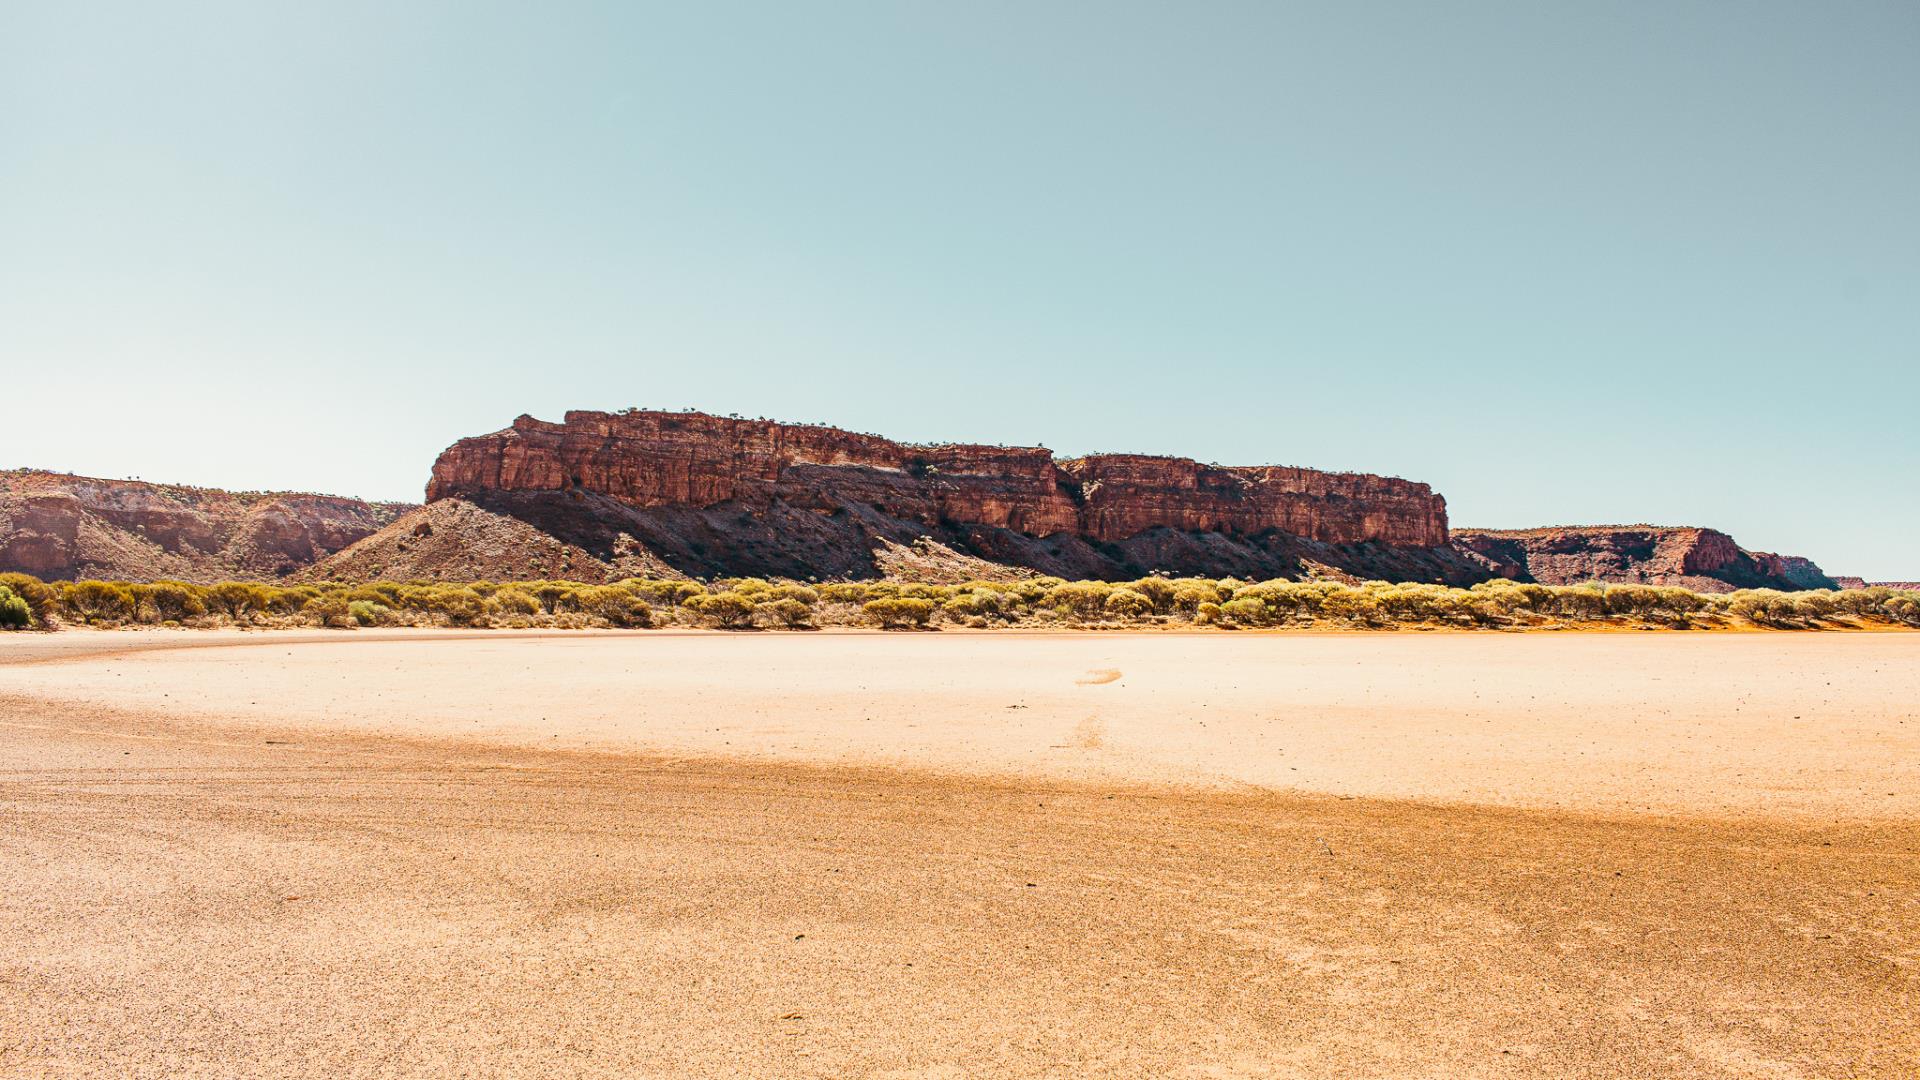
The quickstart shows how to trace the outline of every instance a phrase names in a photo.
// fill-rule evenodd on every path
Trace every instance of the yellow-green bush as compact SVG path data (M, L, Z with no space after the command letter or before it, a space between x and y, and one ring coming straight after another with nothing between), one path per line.
M585 586L575 591L574 600L578 610L588 615L600 618L617 627L644 627L652 625L651 611L647 604L632 592L619 586L604 585L600 586Z
M812 625L813 609L810 605L794 597L782 597L758 606L770 619L779 625L792 629L806 628Z
M1047 606L1078 619L1088 620L1100 618L1107 597L1115 587L1107 582L1095 581L1061 582L1046 593L1045 602Z
M33 621L32 611L26 600L15 593L8 586L0 585L0 629L23 629L29 627Z
M891 628L941 623L979 627L1010 623L1125 623L1148 619L1235 628L1334 626L1520 627L1591 622L1684 629L1742 624L1783 630L1896 623L1920 627L1920 595L1881 587L1840 591L1741 590L1731 594L1702 594L1679 588L1591 582L1564 588L1493 580L1466 589L1416 583L1210 579L1152 576L1125 583L1034 578L943 585L887 581L808 583L737 577L711 583L633 578L609 586L562 580L496 583L412 582L321 583L281 586L233 581L204 586L166 579L147 584L95 580L43 583L25 574L0 574L0 587L26 608L28 624L123 624L396 625L636 627L695 618L723 629L869 624Z
M265 609L272 596L264 586L247 582L223 582L208 588L203 595L203 601L209 610L236 622L249 622L254 614Z
M1133 589L1123 587L1114 590L1108 594L1102 604L1102 612L1109 617L1124 619L1138 619L1152 614L1155 609L1154 602L1147 596Z
M0 587L5 587L27 605L33 622L45 626L55 613L59 603L59 590L28 574L15 572L0 573Z
M125 583L94 580L82 580L65 584L61 589L60 602L63 609L84 622L117 622L130 619L134 613L135 596L130 587Z
M884 629L889 629L910 626L922 627L928 623L935 609L933 601L927 599L908 597L896 597L873 600L863 605L862 610L870 621Z
M752 625L755 605L750 597L733 591L711 592L690 598L685 605L688 609L709 620L712 624L722 628L737 629Z
M496 615L511 617L516 616L529 616L537 614L541 611L540 602L527 592L513 586L503 586L492 593L487 599L489 611Z

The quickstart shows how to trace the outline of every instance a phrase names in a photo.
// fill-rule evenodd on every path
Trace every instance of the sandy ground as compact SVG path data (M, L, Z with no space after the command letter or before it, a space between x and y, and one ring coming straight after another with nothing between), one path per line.
M1920 1064L1920 634L1609 635L65 634L0 640L0 1076L481 1076L1906 1077Z

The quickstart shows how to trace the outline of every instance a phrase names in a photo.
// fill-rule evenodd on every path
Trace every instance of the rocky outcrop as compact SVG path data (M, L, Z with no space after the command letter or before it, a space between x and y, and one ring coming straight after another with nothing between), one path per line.
M485 513L510 516L593 556L611 574L632 563L635 550L691 576L742 574L828 578L877 576L891 565L877 555L924 539L955 557L1066 577L1121 578L1151 572L1277 577L1328 574L1466 583L1487 577L1486 570L1448 547L1445 501L1424 484L1392 478L1279 467L1227 468L1179 458L1111 454L1059 460L1046 448L956 444L912 445L826 427L638 410L621 413L571 412L558 424L521 416L505 431L459 440L436 461L427 491L429 504L458 499ZM345 556L313 571L324 575L353 561Z
M955 445L911 446L830 428L679 413L569 413L559 425L522 416L507 430L458 441L435 462L427 500L495 492L589 492L639 510L670 506L700 509L731 503L762 512L776 503L830 512L856 500L891 518L928 525L979 526L1043 538L1066 534L1097 544L1121 542L1159 528L1250 537L1273 532L1327 544L1437 549L1448 542L1445 502L1426 485L1394 478L1277 467L1225 468L1167 456L1097 455L1060 461L1044 448Z
M35 470L0 471L0 571L21 571L49 580L94 577L141 581L169 578L203 582L230 579L270 580L285 577L377 531L411 506L301 493L238 493L209 489L101 479Z
M1640 525L1499 530L1460 529L1453 532L1452 546L1497 576L1558 586L1591 581L1679 586L1705 592L1726 592L1741 588L1770 588L1788 590L1832 588L1836 585L1811 559L1744 550L1728 535L1713 529Z

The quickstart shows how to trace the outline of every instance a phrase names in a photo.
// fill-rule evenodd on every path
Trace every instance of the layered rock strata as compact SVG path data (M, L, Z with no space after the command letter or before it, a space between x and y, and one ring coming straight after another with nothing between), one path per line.
M502 432L459 440L434 463L427 500L505 492L571 492L596 494L636 510L733 504L763 512L775 504L831 512L857 501L888 517L929 526L986 527L1043 539L1064 534L1095 544L1119 543L1157 529L1251 537L1275 532L1324 544L1433 549L1448 541L1445 501L1425 484L1388 477L1275 467L1228 468L1168 457L1105 454L1058 461L1046 448L961 445L913 446L831 428L674 412L570 412L558 425L523 416Z
M1453 545L1497 576L1557 586L1591 581L1679 586L1707 592L1725 592L1741 588L1810 589L1835 587L1835 582L1808 558L1745 550L1725 533L1708 528L1635 525L1504 530L1459 529L1453 532Z
M368 502L351 498L284 492L247 493L86 477L36 470L0 470L0 570L25 572L47 580L95 577L140 581L168 578L201 582L234 579L271 580L287 576L379 530L412 507L408 504Z

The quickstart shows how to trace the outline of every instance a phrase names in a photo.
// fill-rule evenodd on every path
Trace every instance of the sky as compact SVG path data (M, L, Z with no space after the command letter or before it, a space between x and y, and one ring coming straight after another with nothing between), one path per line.
M681 408L825 423L907 440L1028 444L1383 473L1432 483L1457 527L1646 522L1720 527L1750 548L1810 555L1831 573L1920 579L1920 7L1912 3L1446 3L1128 2L524 3L0 2L0 464L215 486L418 499L434 456L454 439L573 409Z

